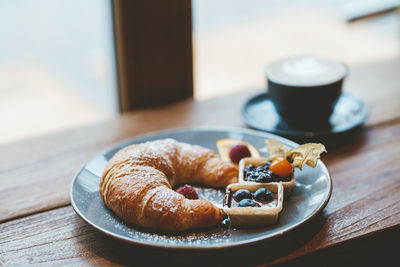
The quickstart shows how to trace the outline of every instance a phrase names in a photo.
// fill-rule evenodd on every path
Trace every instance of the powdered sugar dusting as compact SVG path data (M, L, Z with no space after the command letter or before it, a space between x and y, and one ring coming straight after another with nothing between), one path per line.
M111 211L104 206L99 196L96 196L97 201L93 201L90 210L98 215L97 220L101 227L108 229L113 229L114 233L124 237L141 243L156 244L161 246L176 247L190 246L191 247L206 247L211 244L227 244L232 242L232 235L234 230L228 228L222 224L215 227L182 233L177 232L169 233L158 233L153 230L140 228L126 223L120 219ZM195 189L198 194L200 199L205 199L210 201L215 205L221 207L224 196L224 191L206 187L194 186Z
M201 187L197 186L193 186L193 187L196 191L199 197L199 199L203 199L208 200L216 206L222 208L225 192L224 190L219 190L212 188Z
M141 243L156 244L162 246L172 246L176 247L185 246L201 247L202 246L207 247L210 243L215 244L225 244L231 242L232 230L221 225L216 227L194 231L181 233L176 232L174 233L158 233L151 230L140 228L127 224L121 220L109 210L104 207L93 207L91 208L95 210L100 208L103 211L98 219L102 227L106 229L113 229L114 233L132 240L135 240ZM210 201L213 201L218 198L220 193L210 192L213 190L208 190L204 188L195 187L202 196L208 195L217 197ZM92 203L96 205L102 205L101 201L99 198L98 201Z
M118 171L114 172L108 172L111 176L109 182L131 173L136 172L135 179L150 180L153 176L157 176L161 180L165 179L165 182L160 182L143 201L144 206L150 199L153 209L157 209L161 213L166 210L170 213L174 213L179 207L180 202L176 200L177 196L182 197L176 194L172 194L168 188L168 184L181 177L191 177L202 164L200 158L207 158L215 156L215 152L202 147L183 143L179 143L179 149L176 148L177 141L173 139L164 139L144 143L143 145L135 145L126 148L117 153L111 161L114 159L118 164L111 165ZM230 242L230 230L221 225L206 229L201 229L184 233L179 232L171 233L157 233L155 229L145 229L127 224L118 218L115 214L108 210L102 219L106 229L112 227L121 235L141 242L154 244L155 243L166 246L178 246L191 244L197 246L211 242L216 243L223 243ZM224 191L206 187L194 186L195 189L200 199L207 200L218 207L222 207L224 196ZM186 165L181 164L189 164L192 171L187 171L182 173L176 170L188 169Z
M220 231L216 231L196 232L175 234L159 233L153 233L137 230L135 231L131 231L127 233L129 237L136 240L140 240L146 242L161 244L165 246L170 246L189 245L202 245L212 243L230 243L230 234L228 230Z

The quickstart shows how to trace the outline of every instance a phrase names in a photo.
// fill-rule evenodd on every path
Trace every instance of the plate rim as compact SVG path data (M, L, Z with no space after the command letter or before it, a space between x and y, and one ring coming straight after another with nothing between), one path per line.
M92 157L81 166L75 174L71 184L69 193L71 206L77 215L88 224L101 233L114 239L122 241L134 245L150 248L158 248L170 250L182 250L186 251L203 250L217 250L228 249L257 244L265 241L270 240L291 232L302 225L310 221L320 213L326 206L330 200L333 188L332 187L332 178L325 164L320 159L318 162L328 177L328 183L329 189L324 199L317 208L312 211L307 217L282 231L268 234L263 236L236 242L232 244L199 246L185 246L169 244L167 245L163 245L139 240L135 240L115 233L105 229L97 225L84 215L80 211L75 202L73 197L74 185L79 175L90 161L99 156L104 155L118 146L125 146L129 144L134 140L140 138L147 138L161 134L165 134L188 131L233 131L261 136L265 137L266 136L282 139L286 144L297 145L299 144L286 138L275 134L263 132L257 130L237 127L215 127L201 126L199 127L188 127L172 128L160 131L154 131L144 134L135 136L119 142L112 144L102 151Z

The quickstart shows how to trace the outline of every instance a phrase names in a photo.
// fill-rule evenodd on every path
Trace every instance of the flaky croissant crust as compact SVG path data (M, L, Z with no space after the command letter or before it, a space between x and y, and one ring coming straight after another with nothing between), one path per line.
M196 183L214 187L225 187L230 184L237 182L238 171L236 166L229 162L222 161L214 151L198 146L178 142L172 139L163 139L129 146L118 151L107 164L100 181L100 194L104 204L123 220L138 226L149 228L159 231L181 231L212 226L222 221L225 217L223 210L206 200L190 200L171 189L175 186L185 183Z

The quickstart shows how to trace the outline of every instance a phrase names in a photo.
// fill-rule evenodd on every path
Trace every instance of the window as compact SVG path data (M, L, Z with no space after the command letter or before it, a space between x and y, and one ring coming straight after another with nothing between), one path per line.
M230 93L241 90L265 88L265 78L263 74L265 66L275 60L297 54L315 54L341 60L352 66L372 61L381 61L399 56L399 47L400 33L398 12L393 12L349 23L345 21L350 12L356 13L360 12L371 2L383 3L389 1L337 0L324 1L312 0L258 0L252 1L230 0L193 0L194 63L195 98L202 99Z
M72 0L25 0L21 1L3 0L0 4L0 90L0 118L1 126L0 143L3 143L102 120L114 115L117 111L116 82L112 28L111 7L110 1L104 0L90 0L86 1Z

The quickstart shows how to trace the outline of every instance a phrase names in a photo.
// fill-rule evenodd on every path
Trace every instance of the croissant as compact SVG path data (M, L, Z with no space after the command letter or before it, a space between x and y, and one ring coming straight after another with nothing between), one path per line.
M156 230L167 231L181 231L212 226L222 221L226 216L222 209L214 205L209 200L191 200L176 192L171 188L184 183L194 183L214 187L225 187L230 184L237 182L238 171L236 166L229 162L222 161L215 152L199 146L178 142L173 139L163 139L129 146L118 151L108 162L100 180L100 194L104 204L123 220L135 225Z

